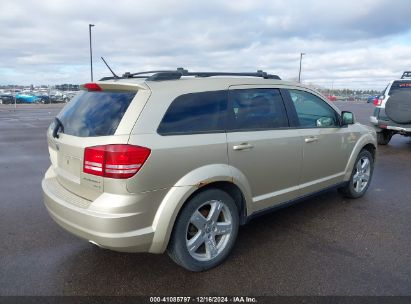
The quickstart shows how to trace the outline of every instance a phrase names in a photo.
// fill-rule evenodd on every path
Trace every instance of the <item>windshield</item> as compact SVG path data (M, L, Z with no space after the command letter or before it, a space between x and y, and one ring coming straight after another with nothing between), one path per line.
M70 135L82 137L103 136L113 135L132 100L137 92L110 92L106 91L100 92L96 92L80 91L62 110L57 116L64 126L64 133Z

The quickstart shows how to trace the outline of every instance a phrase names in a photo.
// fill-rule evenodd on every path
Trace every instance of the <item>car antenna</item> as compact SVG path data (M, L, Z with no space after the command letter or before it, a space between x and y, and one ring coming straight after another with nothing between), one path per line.
M115 79L116 77L116 79L120 78L119 76L114 73L114 72L107 63L103 57L101 57L102 60L113 75Z

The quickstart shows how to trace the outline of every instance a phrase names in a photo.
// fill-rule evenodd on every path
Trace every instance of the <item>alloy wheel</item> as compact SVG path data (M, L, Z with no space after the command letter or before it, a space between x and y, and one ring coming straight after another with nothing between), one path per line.
M225 203L219 200L211 200L201 205L192 215L187 226L186 233L186 242L187 250L193 258L199 261L210 261L219 255L226 247L231 236L233 227L231 212Z
M355 172L352 178L353 180L353 187L355 192L360 193L366 188L370 179L370 177L371 167L369 158L364 156L358 160L356 165Z

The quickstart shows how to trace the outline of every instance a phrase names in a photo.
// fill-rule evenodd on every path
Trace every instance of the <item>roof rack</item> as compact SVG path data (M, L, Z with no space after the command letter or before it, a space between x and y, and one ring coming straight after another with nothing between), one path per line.
M401 79L410 78L411 78L411 71L404 71L402 77L401 75Z
M127 72L123 74L120 78L124 79L131 78L145 78L149 81L175 80L177 80L184 76L206 77L219 76L241 76L260 77L266 79L274 79L281 80L280 76L269 74L261 70L254 72L240 73L242 72L190 72L183 68L178 68L175 70L158 70L141 72L133 73ZM108 80L115 79L114 77L105 77L99 80Z

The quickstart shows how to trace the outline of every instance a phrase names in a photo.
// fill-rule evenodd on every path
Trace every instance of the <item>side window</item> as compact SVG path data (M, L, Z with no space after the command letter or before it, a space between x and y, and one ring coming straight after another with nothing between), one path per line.
M301 127L313 128L322 127L335 127L339 126L339 120L338 115L325 101L318 97L310 93L304 91L296 90L289 90L290 95L295 107L300 124Z
M231 108L229 110L231 119L231 123L228 129L233 131L244 130L261 130L281 128L285 128L289 126L287 117L282 97L278 89L240 89L230 91L229 95Z
M158 133L162 135L185 134L206 133L225 132L225 125L227 105L227 91L211 91L207 92L191 93L182 95L176 98L171 104L165 114L158 128Z

